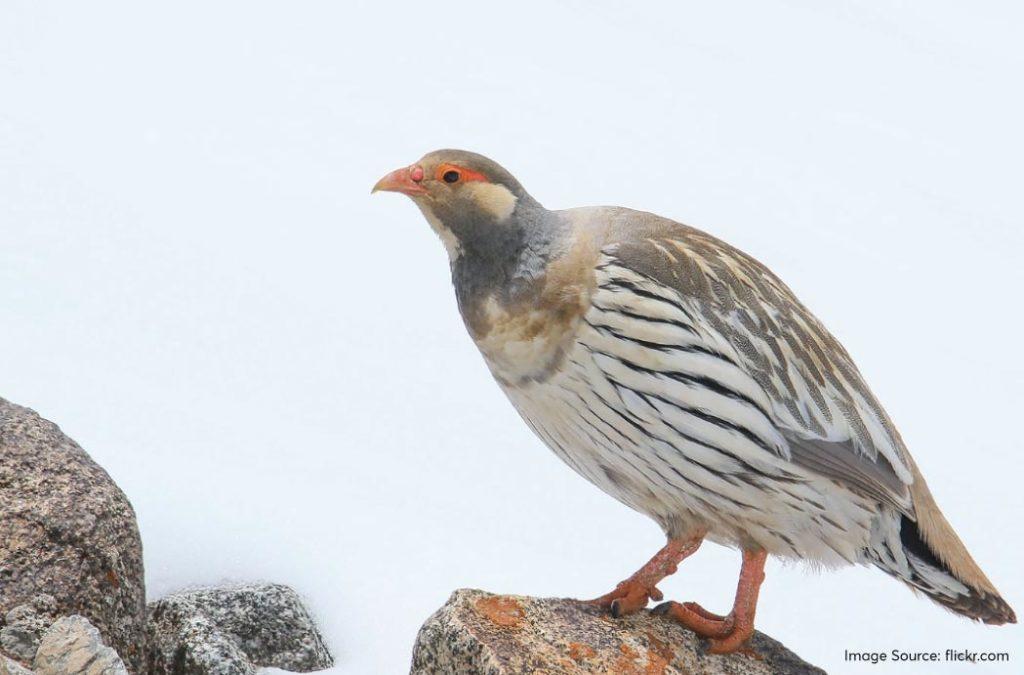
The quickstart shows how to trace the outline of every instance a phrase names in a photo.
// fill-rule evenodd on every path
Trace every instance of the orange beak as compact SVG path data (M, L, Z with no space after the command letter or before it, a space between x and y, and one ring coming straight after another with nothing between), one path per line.
M375 184L371 192L384 191L399 192L411 196L426 194L427 190L421 185L424 174L422 167L415 165L398 169L386 175Z

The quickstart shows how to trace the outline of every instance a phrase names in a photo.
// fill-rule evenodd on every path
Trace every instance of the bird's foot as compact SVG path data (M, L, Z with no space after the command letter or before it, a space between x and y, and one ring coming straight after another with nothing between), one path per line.
M747 644L754 631L753 622L735 618L733 613L723 616L710 612L694 602L680 603L669 601L655 607L653 613L667 616L691 630L699 636L708 640L707 653L714 654L725 654L741 651L757 658L756 653Z
M651 599L659 601L663 598L663 594L656 587L634 579L629 579L618 584L614 590L600 597L587 601L588 604L595 605L609 610L613 617L626 616L637 612L644 608Z
M756 658L760 658L752 648L747 645L754 632L754 622L759 589L764 579L764 566L768 553L761 548L743 549L743 564L732 611L726 616L720 616L709 612L696 603L685 603L667 602L655 608L654 613L666 615L708 640L707 652L713 654L727 654L739 651Z
M626 616L637 612L646 607L649 600L662 601L663 595L656 586L661 580L675 572L679 563L698 549L703 541L704 532L700 531L688 538L670 538L664 547L639 570L626 580L619 583L613 591L597 598L586 602L609 610L614 617Z
M667 616L704 638L722 638L732 632L733 626L733 616L723 616L710 612L694 602L681 603L670 601L661 604L653 609L651 613Z

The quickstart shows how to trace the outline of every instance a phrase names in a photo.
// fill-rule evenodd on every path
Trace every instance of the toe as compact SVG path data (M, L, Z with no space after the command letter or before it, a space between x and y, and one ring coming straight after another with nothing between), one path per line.
M687 609L706 619L713 621L731 621L731 617L716 614L705 609L699 604L695 602L686 602L683 606Z
M756 658L760 657L749 647L748 643L753 632L753 628L742 625L738 625L731 630L728 634L710 639L710 644L706 653L715 654L727 654L739 651L752 655Z
M705 611L698 612L688 606L695 603L680 604L675 602L667 602L655 608L655 612L669 617L700 636L707 638L722 638L730 634L733 628L733 623L730 617L723 618Z

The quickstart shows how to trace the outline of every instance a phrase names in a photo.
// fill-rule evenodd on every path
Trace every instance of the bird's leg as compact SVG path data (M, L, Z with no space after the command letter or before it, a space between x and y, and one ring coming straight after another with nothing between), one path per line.
M645 607L649 599L660 601L664 595L655 587L661 580L675 572L679 563L694 553L700 546L703 540L703 533L688 539L670 538L664 547L641 568L627 579L619 583L614 590L588 602L609 609L614 617L632 614Z
M707 652L715 654L727 654L741 649L754 632L754 620L759 589L764 579L764 567L768 553L762 549L744 549L742 566L733 608L728 616L722 617L709 612L696 603L689 602L684 604L668 602L658 606L654 611L671 617L711 642Z

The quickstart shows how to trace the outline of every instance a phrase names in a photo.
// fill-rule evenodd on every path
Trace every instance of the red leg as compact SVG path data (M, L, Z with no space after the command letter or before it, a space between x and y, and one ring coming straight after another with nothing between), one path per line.
M675 572L679 563L694 553L700 546L703 540L703 533L690 539L669 539L665 546L640 569L626 580L619 583L614 590L589 602L610 609L613 616L617 617L632 614L645 607L649 599L661 600L663 596L656 586L661 580Z
M666 614L670 616L703 637L709 638L710 642L709 653L718 654L730 653L741 649L754 632L754 621L759 590L764 578L764 567L767 557L766 551L759 549L743 551L743 562L732 612L726 618L713 614L694 603L681 604L673 602L661 604L655 611Z

